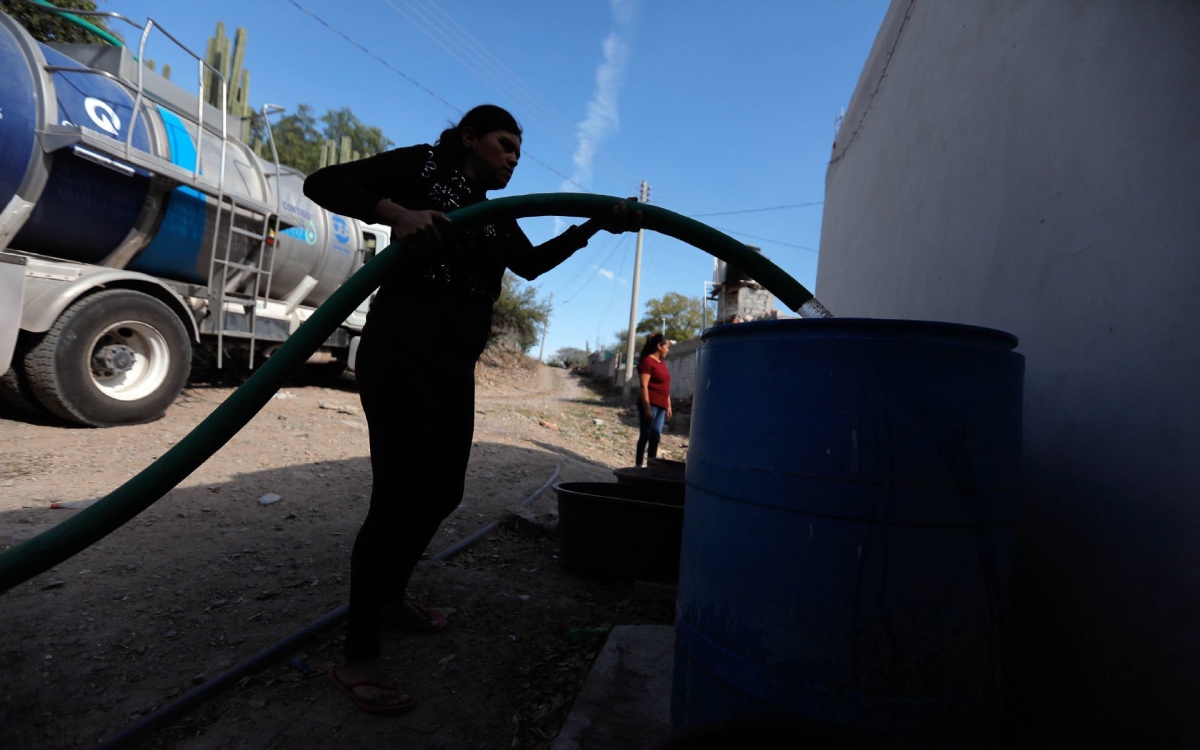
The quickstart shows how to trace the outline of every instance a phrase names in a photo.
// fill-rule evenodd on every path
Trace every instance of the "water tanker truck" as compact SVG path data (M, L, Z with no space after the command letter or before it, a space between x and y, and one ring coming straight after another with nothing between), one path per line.
M0 296L0 398L21 411L53 415L78 424L100 427L149 421L161 416L187 383L194 355L223 368L231 358L245 368L271 353L345 280L387 243L388 229L330 213L303 197L301 172L280 164L271 139L272 161L261 158L239 138L241 121L204 102L202 74L195 95L150 70L126 46L39 43L9 15L0 14ZM325 343L313 358L351 368L366 309L366 302ZM156 27L149 21L141 29L140 50Z

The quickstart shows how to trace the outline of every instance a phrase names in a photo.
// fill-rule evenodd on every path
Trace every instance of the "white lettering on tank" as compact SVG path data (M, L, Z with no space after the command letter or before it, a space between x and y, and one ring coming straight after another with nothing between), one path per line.
M99 128L115 136L119 135L121 124L119 117L109 104L93 97L86 97L85 102L85 108L90 118Z

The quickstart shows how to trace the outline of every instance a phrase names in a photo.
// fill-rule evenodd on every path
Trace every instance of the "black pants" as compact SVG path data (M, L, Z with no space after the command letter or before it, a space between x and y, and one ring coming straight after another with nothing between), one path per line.
M373 659L381 656L380 635L385 604L402 602L411 573L442 522L461 502L473 435L475 357L444 357L407 339L368 332L361 342L356 361L356 379L369 431L373 484L368 513L352 552L349 612L345 657L352 660ZM402 444L401 435L418 435L417 441Z

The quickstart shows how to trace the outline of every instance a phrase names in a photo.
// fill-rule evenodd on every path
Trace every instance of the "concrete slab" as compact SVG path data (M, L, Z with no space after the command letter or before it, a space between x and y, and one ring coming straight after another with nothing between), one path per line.
M674 628L670 626L618 626L612 630L564 724L552 745L550 750L643 750L668 734L674 646Z

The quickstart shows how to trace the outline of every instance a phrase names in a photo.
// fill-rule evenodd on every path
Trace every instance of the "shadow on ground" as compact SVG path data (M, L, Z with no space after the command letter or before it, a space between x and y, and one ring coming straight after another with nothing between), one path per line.
M94 546L3 595L0 628L7 635L0 647L0 747L73 748L94 745L341 606L347 599L350 548L367 506L371 474L366 458L355 458L246 473L227 483L179 488ZM450 613L451 628L435 635L385 632L385 658L420 704L410 715L384 720L363 714L325 682L323 673L340 657L341 623L314 634L282 659L249 676L154 734L147 746L179 748L382 746L453 748L547 748L587 674L609 624L668 624L673 621L672 597L639 590L629 582L576 577L561 567L555 530L513 532L501 528L451 560L418 568L409 594ZM610 481L610 470L573 453L482 442L475 444L463 503L445 523L429 549L440 551L496 519L541 488L559 467L558 481ZM0 514L0 546L27 540L76 511L34 507ZM431 478L414 478L413 502L432 490ZM532 509L553 507L554 493L537 497ZM258 501L269 492L283 497L267 506Z

